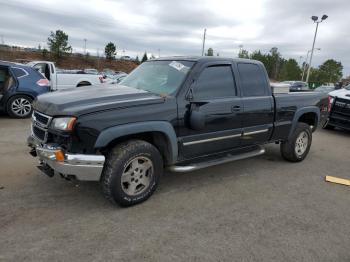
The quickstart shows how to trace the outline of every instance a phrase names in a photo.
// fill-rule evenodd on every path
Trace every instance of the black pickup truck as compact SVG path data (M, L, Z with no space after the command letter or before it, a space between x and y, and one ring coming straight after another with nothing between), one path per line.
M327 98L324 102L318 93L273 94L266 71L262 63L252 60L200 57L172 57L148 61L136 68L120 85L100 87L84 87L39 96L34 103L34 112L32 118L32 132L28 140L32 155L38 157L40 161L39 168L50 177L57 173L68 179L74 178L79 180L100 181L105 198L125 207L142 202L152 195L158 184L164 168L177 172L185 172L231 161L259 155L264 153L263 145L267 143L281 143L281 154L286 160L294 162L302 161L308 154L312 140L312 134L322 117L323 108L327 108Z

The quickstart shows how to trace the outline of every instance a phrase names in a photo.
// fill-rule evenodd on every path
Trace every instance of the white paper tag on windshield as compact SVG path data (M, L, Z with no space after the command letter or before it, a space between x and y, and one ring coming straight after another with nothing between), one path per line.
M185 68L185 64L184 66L182 63L175 61L173 61L168 65L174 68L179 71L180 71Z

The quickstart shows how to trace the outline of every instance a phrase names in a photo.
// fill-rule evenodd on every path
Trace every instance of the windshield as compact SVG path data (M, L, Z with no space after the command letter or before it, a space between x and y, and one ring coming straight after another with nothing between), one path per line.
M347 90L350 90L350 84L345 87Z
M164 94L168 95L174 93L182 83L190 69L193 66L194 62L186 61L150 61L142 64L133 71L119 84L131 87L148 91L152 93L160 94Z

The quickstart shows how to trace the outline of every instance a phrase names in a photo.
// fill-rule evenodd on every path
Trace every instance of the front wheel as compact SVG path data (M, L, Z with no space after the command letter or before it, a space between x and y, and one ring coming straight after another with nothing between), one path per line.
M33 110L32 105L32 98L29 97L25 95L17 95L10 98L7 103L7 112L10 117L17 118L26 118L30 117Z
M142 202L146 200L151 196L158 186L159 180L163 172L163 160L158 150L151 144L145 141L139 140L131 140L118 145L109 152L105 165L101 179L102 190L107 199L122 206L131 206Z
M293 162L299 162L305 159L310 149L312 141L312 131L309 125L304 123L299 122L301 123L298 123L295 130L289 140L282 143L280 147L280 149L282 157L288 161Z

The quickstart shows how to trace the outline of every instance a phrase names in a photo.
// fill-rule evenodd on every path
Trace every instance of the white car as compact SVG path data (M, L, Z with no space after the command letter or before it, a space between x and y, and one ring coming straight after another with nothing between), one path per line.
M84 72L80 71L72 70L67 71L62 70L58 70L53 62L45 61L33 61L25 65L35 68L50 81L51 90L58 90L83 86L94 85L99 85L103 83L103 76L98 74L88 74Z
M350 85L346 86L345 88L341 89L335 90L329 93L330 96L332 97L336 97L341 98L346 100L350 100Z

